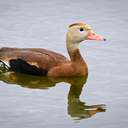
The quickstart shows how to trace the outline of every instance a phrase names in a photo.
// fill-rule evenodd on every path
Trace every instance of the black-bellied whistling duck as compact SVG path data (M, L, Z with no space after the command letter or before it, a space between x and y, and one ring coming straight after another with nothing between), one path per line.
M94 33L91 29L87 24L80 23L76 23L69 26L66 37L66 44L67 48L70 58L70 60L69 60L65 57L62 55L49 50L38 48L9 48L5 47L0 49L0 59L2 63L6 64L9 68L11 70L16 72L25 73L33 75L51 76L54 77L62 77L81 76L85 75L88 73L88 69L87 65L81 55L79 49L79 43L85 40L105 40L105 39L98 35Z

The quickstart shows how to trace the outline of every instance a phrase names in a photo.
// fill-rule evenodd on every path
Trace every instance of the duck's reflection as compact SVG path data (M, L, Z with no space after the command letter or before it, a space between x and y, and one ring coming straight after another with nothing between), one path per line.
M11 72L7 72L5 73L0 73L0 80L1 80L6 83L11 84L16 84L21 86L24 87L36 89L47 89L54 86L58 83L61 82L65 82L70 84L70 90L68 94L68 114L72 117L77 119L81 119L88 118L92 116L97 113L101 112L105 112L105 108L103 107L106 106L101 104L97 105L85 105L85 103L80 101L80 95L82 91L82 89L86 82L87 78L87 76L82 77L70 78L55 78L43 77L33 76L22 74L15 73Z
M105 112L106 108L105 110L105 106L104 104L92 105L85 105L85 102L80 101L80 95L82 91L82 89L86 82L87 78L87 75L86 77L82 77L78 79L80 80L73 81L75 82L71 84L70 90L68 96L68 114L72 117L78 117L75 119L80 119L89 118L93 116L95 114L101 112Z

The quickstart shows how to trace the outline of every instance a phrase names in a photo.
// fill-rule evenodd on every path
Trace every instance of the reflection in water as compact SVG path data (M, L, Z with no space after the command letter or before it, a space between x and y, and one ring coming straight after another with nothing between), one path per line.
M87 76L85 77L78 78L73 81L75 82L71 84L70 90L68 96L68 114L72 117L77 117L77 119L80 119L89 118L95 114L101 112L105 112L106 109L104 108L105 106L104 104L94 105L85 105L85 103L80 101L80 95L82 91L82 89L86 82L87 78Z
M11 84L16 84L21 86L24 87L36 89L47 89L56 85L57 83L61 82L65 82L70 84L71 85L70 90L68 94L68 114L72 117L77 119L81 119L88 118L92 116L97 113L101 112L105 112L106 109L103 107L106 106L102 104L96 105L85 105L85 103L80 101L80 98L79 98L82 91L82 89L86 82L87 78L87 76L82 77L64 78L58 78L44 77L34 76L23 74L16 73L12 72L7 72L5 73L0 73L0 80L1 80L6 83Z

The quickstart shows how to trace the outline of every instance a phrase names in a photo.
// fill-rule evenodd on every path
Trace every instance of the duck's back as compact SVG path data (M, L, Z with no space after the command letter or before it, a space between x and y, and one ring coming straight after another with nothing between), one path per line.
M21 60L26 63L30 65L35 66L38 68L41 68L47 70L47 71L52 68L61 64L69 62L69 60L65 57L62 55L52 51L44 49L38 48L10 48L4 47L0 49L0 60L8 64L13 61L13 62L20 59ZM18 62L19 64L19 61Z

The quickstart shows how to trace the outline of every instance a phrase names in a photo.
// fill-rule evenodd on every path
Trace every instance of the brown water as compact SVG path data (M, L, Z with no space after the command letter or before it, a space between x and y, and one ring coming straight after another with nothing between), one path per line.
M36 0L38 1L30 0L24 0L20 1L16 0L0 0L0 47L6 46L11 47L40 47L53 50L68 56L65 46L65 35L67 26L75 22L83 22L89 24L95 32L108 39L106 42L96 41L86 41L81 44L81 52L88 65L89 70L88 79L87 76L78 78L67 78L59 79L42 77L38 77L21 74L11 73L0 73L0 127L3 128L43 128L41 127L50 128L63 128L67 127L74 128L80 128L87 127L92 128L96 127L101 128L127 128L128 122L128 110L127 112L128 104L128 49L128 41L127 37L128 29L128 15L127 0L120 1L118 0L89 0L91 1L83 0L62 0L46 1Z

